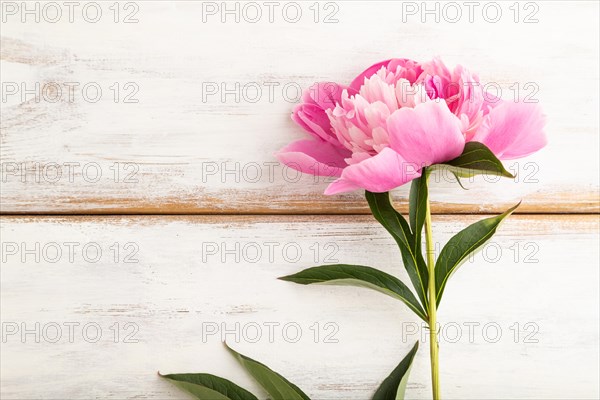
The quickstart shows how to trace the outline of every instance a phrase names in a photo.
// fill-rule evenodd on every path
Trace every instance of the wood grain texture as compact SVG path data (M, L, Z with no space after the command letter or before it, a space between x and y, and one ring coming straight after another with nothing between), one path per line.
M0 132L2 164L1 212L6 213L303 213L367 213L366 205L359 194L331 197L322 196L326 180L299 176L278 164L272 154L289 141L305 136L288 118L297 98L296 89L322 80L348 82L370 63L395 56L424 60L439 54L450 64L462 63L481 73L482 81L498 83L505 98L531 95L542 104L548 116L549 146L536 156L506 165L519 174L519 182L473 182L466 194L446 178L432 189L435 213L501 212L524 198L520 213L587 213L600 211L598 148L598 2L536 2L538 23L522 23L531 10L521 5L518 24L508 2L501 2L503 15L498 23L486 23L479 8L472 24L465 15L458 23L435 22L432 15L422 24L419 14L403 19L403 2L337 2L336 23L321 23L333 11L320 2L319 24L315 22L309 3L300 2L303 16L298 23L285 22L279 7L271 24L264 9L263 20L251 24L243 16L238 24L231 15L222 24L220 12L202 21L202 2L139 1L135 24L114 23L110 3L103 3L103 17L97 24L87 23L77 13L73 24L65 17L56 23L21 22L20 15L10 17L2 24L0 58L2 84L18 84L16 95L3 85ZM22 98L21 85L32 90L38 82L43 89L39 100L30 94ZM93 86L84 98L82 90L87 83L101 88L102 94L97 103ZM404 206L405 188L398 190L398 204ZM67 83L79 84L70 99ZM115 102L115 82L119 88L119 99ZM132 10L121 9L120 20ZM221 84L234 92L224 95ZM211 95L208 89L217 87L219 93ZM127 95L138 103L125 103ZM58 164L62 176L56 178Z
M63 399L116 398L174 399L186 396L156 376L154 372L211 372L225 376L254 391L256 387L221 346L221 334L207 334L209 328L229 329L225 339L238 350L263 361L298 384L314 399L366 399L422 333L416 318L399 302L367 289L298 286L274 279L318 263L338 261L370 265L407 279L392 239L370 216L220 216L111 216L103 217L2 217L1 315L3 330L0 372L2 399ZM450 279L439 316L443 329L441 352L443 394L448 399L537 399L598 399L598 269L600 221L597 216L555 216L511 216L485 250ZM408 398L422 399L430 397L427 345L417 355L408 390ZM435 216L434 238L441 243L478 216ZM78 323L70 342L65 323ZM55 324L62 326L62 337L53 344ZM137 328L136 344L124 339ZM470 344L468 323L475 322L473 340ZM279 323L274 329L270 344L268 323ZM103 251L98 261L92 262L97 246ZM320 323L318 341L310 327ZM115 344L114 323L119 323L119 337ZM6 333L16 323L19 331L14 334ZM71 260L65 242L75 249ZM98 326L104 335L94 343ZM22 337L23 322L31 332ZM262 336L254 343L258 324ZM296 327L303 331L295 344ZM495 344L497 326L503 331ZM134 256L127 244L136 244ZM36 321L40 339L35 341ZM283 324L291 324L284 336ZM87 337L81 332L88 323Z
M310 215L368 213L361 193L330 197L321 195L330 179L301 176L279 164L272 153L291 141L306 136L289 119L299 89L321 80L347 82L371 63L396 56L424 60L439 54L449 64L464 64L479 72L483 82L497 83L506 99L531 95L540 101L548 116L549 147L534 156L505 164L517 177L516 181L478 178L460 189L450 177L434 175L430 191L434 216L436 252L456 231L484 216L469 215L504 211L522 199L521 215L509 217L483 252L465 264L449 282L440 310L442 387L445 399L597 399L599 395L599 264L600 210L598 107L599 77L598 1L519 2L518 23L511 2L499 2L503 15L498 23L487 22L478 8L471 24L463 6L461 22L433 21L435 15L402 15L407 2L319 2L319 21L314 23L314 2L298 2L304 16L296 24L285 20L280 10L291 2L280 2L270 23L263 2L257 2L264 17L256 24L221 13L222 2L140 1L118 3L119 23L114 23L114 2L100 2L103 16L98 23L86 22L78 8L71 24L65 11L57 24L2 12L0 39L0 79L2 86L0 133L0 213L21 215L0 217L0 317L2 325L0 360L1 399L178 399L187 397L154 373L209 372L227 377L267 398L219 344L224 339L238 350L273 367L318 400L367 399L417 339L423 342L412 372L407 394L410 399L430 398L426 331L400 302L363 289L332 287L301 287L275 279L317 264L344 262L374 266L408 281L392 238L368 215ZM394 192L397 206L406 212L407 186ZM71 214L211 214L215 215L79 216ZM217 15L202 15L207 4L217 5ZM535 7L538 23L522 23ZM227 2L229 9L246 7L249 2ZM139 22L122 23L129 14ZM328 14L338 22L323 23ZM97 87L103 94L92 102Z

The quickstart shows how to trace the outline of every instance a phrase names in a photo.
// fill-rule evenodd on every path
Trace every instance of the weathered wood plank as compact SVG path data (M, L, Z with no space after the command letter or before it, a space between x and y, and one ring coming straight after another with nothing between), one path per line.
M54 15L40 7L40 23L34 22L35 15L5 13L1 36L0 67L3 86L1 134L2 177L1 208L3 213L366 213L360 194L331 198L321 195L326 185L323 179L303 178L277 164L272 152L304 134L290 121L289 115L297 98L296 89L321 80L349 81L368 64L394 56L428 59L439 54L450 64L462 63L480 72L483 81L497 83L504 98L528 96L541 102L548 115L549 147L537 155L519 163L507 163L519 176L519 183L474 183L470 192L461 192L454 182L442 182L434 188L434 212L497 212L525 198L521 212L599 212L598 133L598 2L540 2L520 3L517 17L509 2L499 2L502 14L499 23L486 22L495 14L483 15L483 4L474 11L472 24L464 7L461 20L455 23L420 13L421 2L320 2L318 24L310 3L299 3L303 14L298 23L287 22L282 13L286 2L279 5L270 24L266 7L260 3L263 19L254 24L245 3L229 3L239 9L240 23L235 23L235 13L222 16L221 3L132 1L137 23L121 23L134 10L120 2L119 24L110 3L104 3L101 21L88 24L78 7L70 24L66 8L59 23L47 22ZM442 17L455 15L441 3L437 6ZM336 23L323 23L324 18L335 10ZM404 7L409 3L418 7L416 15ZM220 7L214 15L202 4ZM538 23L524 23L527 16L536 19ZM96 102L96 88L103 90ZM401 188L398 202L406 197Z
M412 344L424 331L401 303L366 289L331 287L301 287L274 278L320 263L340 261L371 265L406 278L391 237L369 216L281 216L277 217L157 216L99 217L2 217L1 315L3 331L1 358L1 398L121 398L173 399L186 397L154 373L207 371L228 377L253 390L255 386L220 345L222 332L231 345L282 372L315 399L366 399ZM516 216L509 218L483 253L462 267L449 283L439 317L442 327L441 361L443 391L446 398L598 399L598 295L599 223L597 216L555 216ZM408 391L408 398L430 398L427 345L416 358ZM477 216L435 216L434 237L442 243ZM68 323L73 327L73 340L69 339ZM303 332L294 344L298 326ZM56 340L57 325L63 335ZM103 336L95 342L98 328ZM95 261L97 248L103 252ZM314 338L317 322L319 338ZM503 332L496 341L498 327Z

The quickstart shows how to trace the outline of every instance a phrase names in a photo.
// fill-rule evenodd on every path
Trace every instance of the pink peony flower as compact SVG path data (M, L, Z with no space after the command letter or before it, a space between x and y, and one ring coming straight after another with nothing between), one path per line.
M317 175L339 177L325 190L326 195L361 189L377 192L385 192L402 185L420 176L423 167L446 162L461 155L467 141L479 141L486 145L500 158L508 159L522 157L540 149L547 143L543 132L544 117L536 104L506 102L483 92L477 76L459 65L452 72L438 59L422 64L407 59L392 59L373 65L358 76L348 87L332 84L317 83L304 94L302 103L295 108L292 118L316 140L299 140L283 148L277 155L283 163L302 172Z

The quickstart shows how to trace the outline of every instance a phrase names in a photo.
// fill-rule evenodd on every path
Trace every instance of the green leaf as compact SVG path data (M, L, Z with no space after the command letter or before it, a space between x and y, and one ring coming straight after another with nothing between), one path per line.
M488 147L481 143L477 142L467 142L462 154L453 160L440 164L433 165L431 168L436 169L448 169L456 176L466 178L481 174L488 175L496 175L511 178L515 178L512 174L506 170L501 162Z
M199 399L204 400L258 400L258 398L251 393L228 380L213 375L200 373L161 375L159 372L159 376L168 380L176 386L190 393Z
M461 178L457 173L453 172L452 172L456 180L460 187L464 190L469 190L463 184L461 180Z
M467 227L451 238L442 250L435 266L435 272L437 299L437 305L439 305L448 279L467 258L470 254L474 253L484 245L495 233L500 223L516 209L520 203L500 215L479 221Z
M396 277L379 270L370 267L364 266L341 264L329 265L315 267L307 269L295 274L279 278L279 279L304 285L315 284L322 284L345 285L363 287L375 290L400 300L403 302L421 318L426 321L428 320L426 313L414 295L406 285Z
M403 359L400 363L382 383L371 400L404 400L405 392L412 363L417 352L419 343L417 341L411 350Z
M273 400L309 400L311 399L295 385L279 374L275 372L265 365L237 352L225 344L226 347L230 352L240 363L267 392L271 396Z
M390 233L397 243L400 249L405 268L414 287L424 307L428 307L427 293L428 281L428 273L425 261L421 252L416 252L413 246L415 241L409 225L403 216L394 209L388 192L384 193L374 193L366 191L366 197L373 215L378 222Z
M409 214L410 224L413 235L412 247L416 253L421 253L421 236L425 220L427 203L428 201L428 191L427 182L429 171L424 168L423 173L421 177L412 181L409 199Z

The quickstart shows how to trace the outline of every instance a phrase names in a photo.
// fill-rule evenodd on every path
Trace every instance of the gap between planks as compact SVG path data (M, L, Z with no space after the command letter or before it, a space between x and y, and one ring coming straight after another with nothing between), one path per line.
M0 212L0 218L38 217L40 218L63 217L72 217L76 218L83 217L176 217L220 217L314 217L370 216L370 213L352 212L326 213L306 213L302 212L292 213L256 212L257 213L215 212L149 212L145 213L135 212L119 212L109 211L107 212L73 212L69 213L59 212ZM571 216L575 217L596 216L600 216L600 212L541 212L516 212L512 215L529 216ZM464 216L479 215L483 216L501 214L501 212L484 211L476 212L465 211L452 213L444 212L432 212L432 215L441 216ZM399 210L401 213L406 214L408 210Z

